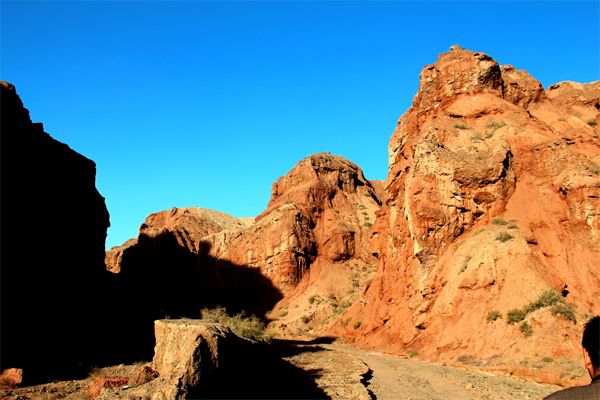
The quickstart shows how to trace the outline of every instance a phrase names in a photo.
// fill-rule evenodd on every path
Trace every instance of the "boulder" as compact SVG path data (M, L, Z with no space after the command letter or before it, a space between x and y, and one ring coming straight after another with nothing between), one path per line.
M15 386L21 384L23 380L23 370L16 368L11 368L0 371L0 386Z
M158 373L161 390L156 392L152 395L152 399L186 399L205 382L209 379L218 367L219 351L225 340L232 335L230 331L217 324L207 324L198 320L160 320L155 322L155 332L156 340L155 353L152 363L152 368Z

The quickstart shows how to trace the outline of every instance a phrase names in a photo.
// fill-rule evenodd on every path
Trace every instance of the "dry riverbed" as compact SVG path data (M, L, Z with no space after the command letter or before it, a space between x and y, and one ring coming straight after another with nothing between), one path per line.
M498 376L490 373L466 370L422 362L415 359L365 351L337 344L325 344L311 345L307 344L298 346L312 346L315 350L301 353L285 358L288 362L307 371L313 371L317 385L332 399L422 400L449 399L457 400L478 399L502 400L507 399L541 399L548 394L561 388L557 386L543 385L510 377Z
M539 399L561 388L555 386L539 384L515 378L427 363L411 358L364 351L340 344L323 343L289 340L277 340L272 348L283 361L273 371L261 370L261 378L253 392L246 392L250 398L322 398L345 400L440 400L444 399L461 400L490 400ZM116 366L98 370L86 379L74 381L63 381L28 387L14 388L5 388L0 391L0 399L22 400L87 399L91 385L98 376L128 376L141 365L135 366ZM124 388L115 388L104 394L102 398L128 399L145 399L147 394L135 396ZM301 391L292 382L309 382L313 389ZM225 387L220 398L230 398ZM278 392L272 389L279 384ZM148 400L152 393L147 393Z

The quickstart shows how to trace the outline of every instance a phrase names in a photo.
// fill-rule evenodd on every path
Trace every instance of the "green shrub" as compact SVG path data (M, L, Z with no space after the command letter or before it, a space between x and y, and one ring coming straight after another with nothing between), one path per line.
M310 296L308 300L309 303L312 304L316 302L317 302L318 305L319 301L319 297L314 295L312 296Z
M482 136L480 132L477 132L473 134L470 139L474 141L480 141L482 140Z
M414 349L410 349L407 351L407 355L412 358L417 356L418 354L418 352Z
M361 324L362 325L361 321L356 321L353 325L353 329L355 329L355 330L359 328L360 328Z
M502 315L499 311L495 310L490 310L487 315L487 322L489 323L493 322L502 317Z
M495 130L496 130L506 125L503 121L499 121L491 120L487 125L487 127L492 129Z
M471 255L467 255L464 259L461 266L460 271L459 269L459 274L463 273L466 270L468 266L468 264L472 258L472 256Z
M512 235L507 232L502 232L495 238L498 240L502 242L506 242L514 238Z
M365 222L363 226L367 229L369 229L374 225L370 222Z
M207 322L218 323L227 327L238 336L257 342L271 342L271 337L265 334L265 325L259 318L254 315L247 316L244 312L231 316L229 315L224 307L216 307L218 308L211 309L205 308L201 310L201 318Z
M591 119L587 121L587 124L590 126L595 126L597 125L597 121L595 119Z
M560 302L561 303L556 303L552 305L551 311L554 316L560 316L576 324L575 304L567 304Z
M461 122L458 122L454 124L454 127L458 129L468 129L468 126L465 124Z
M304 315L300 317L301 323L302 321L305 325L306 324L310 321L310 317L309 317L305 315Z
M282 317L284 317L288 315L288 311L287 310L283 310L280 314L279 316Z
M553 358L547 357L543 357L542 360L543 362L548 363L553 362L554 360Z
M563 299L559 293L551 289L548 289L541 293L539 297L534 301L530 302L523 307L523 309L513 309L507 313L507 323L512 324L524 320L527 315L528 314L542 308L548 307L552 306L552 312L554 316L560 316L572 322L576 323L575 306L574 304L565 304Z
M592 318L593 318L594 315L588 312L584 312L582 315L582 317L584 321L588 321Z
M530 313L541 308L547 307L562 301L561 296L553 290L549 289L541 293L537 300L533 301L526 305L524 309L525 313Z
M496 225L507 225L508 223L508 221L502 218L494 218L492 221L493 224Z
M528 323L527 320L520 325L519 329L523 334L526 337L528 337L532 335L532 331L531 327Z
M508 324L512 324L523 321L526 317L526 313L522 310L518 309L514 309L507 312L506 320Z

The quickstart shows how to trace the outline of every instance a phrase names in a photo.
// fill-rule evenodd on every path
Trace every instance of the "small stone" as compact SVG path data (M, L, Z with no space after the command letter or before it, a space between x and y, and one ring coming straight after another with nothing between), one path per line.
M23 377L23 370L18 368L11 368L0 371L0 385L13 386L19 385L22 381Z

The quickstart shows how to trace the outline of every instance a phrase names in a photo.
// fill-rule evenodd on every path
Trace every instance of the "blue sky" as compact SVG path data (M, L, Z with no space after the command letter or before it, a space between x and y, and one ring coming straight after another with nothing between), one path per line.
M387 167L387 145L399 117L409 107L417 89L420 69L454 44L489 54L500 62L528 71L546 86L562 80L589 81L600 79L599 1L471 2L307 2L101 1L41 2L1 1L0 79L14 83L34 122L43 122L47 132L97 163L97 187L105 198L111 217L107 248L137 236L137 229L149 213L173 207L198 206L224 211L236 216L255 216L266 208L272 183L310 153L325 151L344 156L362 167L368 179L385 179Z

